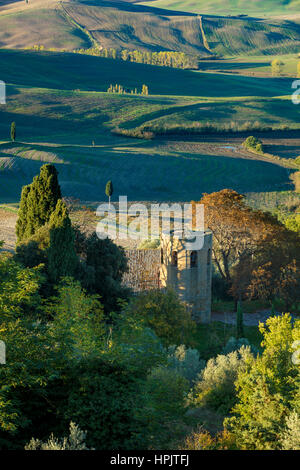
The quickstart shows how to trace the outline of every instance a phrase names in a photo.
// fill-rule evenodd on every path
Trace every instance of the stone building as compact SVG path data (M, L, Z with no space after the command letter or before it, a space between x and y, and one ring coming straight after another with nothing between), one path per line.
M144 290L162 288L169 286L174 289L190 311L193 319L199 323L206 323L210 321L211 313L211 298L212 264L211 256L212 250L212 235L211 231L203 232L199 232L197 236L199 243L193 250L187 249L188 240L183 239L174 232L163 234L161 236L161 241L160 250L127 250L126 253L128 260L129 271L125 275L123 279L124 284L132 288L136 293Z
M199 232L197 236L199 243L195 245L195 249L191 250L186 248L187 240L182 239L174 233L162 234L161 239L161 256L160 279L161 287L170 286L176 291L180 299L184 302L191 313L192 317L196 322L205 323L210 321L211 313L211 298L212 264L211 256L212 248L212 234L210 230L205 232Z

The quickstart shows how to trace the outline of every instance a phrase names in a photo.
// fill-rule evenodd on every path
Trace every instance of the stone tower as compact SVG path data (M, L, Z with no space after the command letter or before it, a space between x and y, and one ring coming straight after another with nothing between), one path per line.
M161 235L161 257L160 282L162 287L170 286L174 289L190 311L193 319L198 323L205 323L210 322L211 312L211 297L212 263L211 259L212 247L212 235L211 231L199 232L195 237L200 237L203 241L203 245L201 249L189 250L186 247L187 240L182 239L180 235L173 232Z

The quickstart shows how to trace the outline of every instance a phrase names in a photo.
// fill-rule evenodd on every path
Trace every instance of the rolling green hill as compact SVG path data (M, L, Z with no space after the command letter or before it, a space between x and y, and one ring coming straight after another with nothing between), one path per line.
M208 121L220 125L229 125L234 121L240 125L258 121L267 125L297 127L298 109L292 104L289 95L290 79L268 79L196 72L164 68L76 54L1 50L0 55L0 75L7 83L7 105L0 108L0 202L16 202L20 194L21 186L29 182L42 164L47 161L57 163L64 195L91 201L103 200L106 180L113 179L117 194L127 194L131 200L186 200L199 198L203 191L211 192L227 186L242 192L271 191L290 188L289 171L275 164L257 160L256 156L249 154L241 158L222 149L222 143L210 149L199 141L191 145L184 141L172 143L169 139L148 141L111 135L110 130L115 128L128 129L151 127L195 126ZM109 94L105 92L110 82L118 81L125 86L140 86L143 82L149 85L150 96ZM11 121L17 123L17 143L7 143Z
M186 11L198 13L230 15L243 14L265 14L272 15L282 13L286 14L293 13L299 13L300 9L300 0L215 0L155 0L151 2L143 2L143 3L156 6L162 8L167 8L182 11Z
M74 122L80 122L81 128L93 132L103 133L104 128L112 129L116 127L127 129L150 127L152 129L176 127L191 127L208 122L222 126L227 126L234 122L239 126L249 123L261 122L263 125L278 128L284 125L290 128L298 128L298 108L292 104L290 97L291 83L289 79L263 78L185 71L76 54L1 50L0 55L0 76L7 84L8 105L2 111L0 125L0 138L5 139L6 131L9 121L15 119L19 121L19 128L24 126L23 139L27 135L36 136L37 132L44 134L44 127L49 126L49 135L57 130L60 126L70 128ZM150 96L121 95L105 93L110 83L121 83L124 87L140 89L143 83L148 84ZM36 122L39 118L43 129L37 129Z
M131 200L181 200L198 199L202 193L229 187L242 192L276 191L291 188L288 169L243 150L240 142L232 147L226 137L217 144L205 144L198 135L192 142L178 135L176 140L166 137L151 141L125 138L120 132L134 133L149 130L158 134L198 132L208 124L219 130L230 129L238 130L269 127L275 129L299 129L299 109L291 103L291 80L283 78L265 78L219 73L181 70L134 63L68 52L74 49L86 49L92 46L122 48L137 48L144 51L177 50L202 56L214 54L222 55L279 54L296 50L298 46L298 23L293 21L211 17L168 11L123 2L31 0L28 5L24 2L8 2L0 7L0 79L7 83L7 105L0 107L0 202L18 202L22 184L28 183L44 162L54 162L58 167L64 194L90 201L104 200L103 189L107 180L112 178L117 194L127 194ZM130 89L148 86L149 96L106 93L111 82ZM17 123L17 143L8 143L11 121ZM23 50L37 44L56 51ZM297 143L289 149L291 158L298 156ZM111 134L116 128L119 134Z
M212 192L228 187L241 191L267 191L289 189L289 181L286 169L266 162L224 157L214 157L204 154L191 155L185 151L166 154L162 151L154 148L153 143L131 142L127 143L123 140L110 145L92 147L88 146L45 146L18 144L13 146L5 144L0 145L0 203L15 202L19 200L22 185L29 183L45 161L53 161L53 154L58 158L54 161L59 172L60 181L64 195L94 202L105 200L104 187L109 178L113 180L115 189L114 200L120 195L127 195L129 200L188 201L192 199L198 200L203 192ZM23 157L11 154L19 151L23 152ZM35 151L37 160L31 158Z
M32 0L28 5L24 1L20 2L7 2L11 4L4 7L0 5L0 47L23 49L39 44L43 45L47 48L53 48L71 50L79 48L86 48L90 47L90 43L86 35L73 25L67 22L60 9L57 1L53 0L45 0L44 2ZM6 9L10 6L12 9Z
M300 48L300 17L293 20L275 19L241 18L206 15L205 2L200 2L198 14L166 10L156 8L161 0L154 3L155 8L129 2L66 0L61 2L54 0L31 0L27 6L24 1L12 3L10 9L0 6L0 48L11 48L24 49L39 45L47 49L67 50L86 49L96 45L101 48L113 48L120 51L124 49L146 51L170 50L183 52L201 57L243 55L285 54L298 52ZM217 7L212 13L218 13ZM182 7L186 4L181 2Z
M151 95L166 95L224 97L251 97L255 96L268 97L286 95L290 93L291 84L289 79L260 78L217 74L213 76L209 73L194 72L134 63L70 53L19 51L0 50L0 76L7 84L24 85L32 87L53 88L65 90L98 91L106 91L110 84L118 82L127 87L139 87L144 83L148 85Z

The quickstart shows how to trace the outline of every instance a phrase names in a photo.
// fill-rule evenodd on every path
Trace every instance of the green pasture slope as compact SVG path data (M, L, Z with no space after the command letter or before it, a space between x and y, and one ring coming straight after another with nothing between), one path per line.
M31 48L35 45L42 45L46 48L53 48L70 50L90 47L90 42L85 34L66 20L58 6L58 2L52 2L55 7L57 3L57 8L48 8L44 8L40 1L39 8L31 8L31 3L29 9L15 12L0 12L0 47L19 49Z
M160 67L133 63L84 55L67 53L44 52L2 50L0 52L0 69L1 79L10 84L34 87L67 90L96 91L105 92L110 84L116 82L129 87L139 87L144 83L149 86L150 95L198 96L207 97L271 97L287 95L290 91L290 81L273 79L243 77L228 75L215 75L186 71L164 67Z
M177 2L176 7L182 11L158 9L161 0L155 1L151 7L124 1L74 1L38 0L30 0L29 5L19 2L19 8L8 13L0 8L0 47L18 49L31 48L35 45L62 50L85 49L96 45L109 48L149 51L170 50L183 52L204 58L214 55L220 56L263 55L298 53L300 46L300 17L296 15L287 19L278 18L234 17L230 9L227 18L222 8L230 2L217 2L216 8L211 10L214 16L206 14L210 2L197 2L197 14L183 11L190 6L185 2ZM248 4L260 5L265 3L270 5L271 1L267 2L250 0ZM244 7L245 2L234 2L236 7L238 3ZM285 7L288 12L294 11L286 5ZM274 0L274 5L281 3Z
M280 59L282 64L280 74L283 77L297 78L297 69L299 61L299 57L297 53L289 53L291 54L271 55L265 55L251 56L247 55L234 57L234 58L211 60L201 60L199 67L200 71L209 71L213 73L228 73L262 77L272 77L272 69L271 64L273 60Z
M148 2L142 2L148 5L153 5L159 8L167 8L175 10L201 13L220 14L224 15L251 14L271 15L278 14L284 14L299 13L300 9L300 0L215 0L155 0Z
M292 105L288 96L290 79L261 79L246 77L184 71L122 62L74 54L1 50L0 55L0 75L7 83L8 100L6 106L0 106L0 203L16 202L19 198L22 185L29 182L42 164L48 161L56 163L64 194L89 201L103 201L105 184L109 178L114 181L115 195L127 194L130 200L187 200L200 198L201 194L228 187L244 192L257 192L290 189L289 172L284 168L268 162L208 155L203 152L189 153L184 144L176 151L166 142L164 146L158 140L144 141L111 135L110 130L116 127L133 128L138 126L168 124L194 122L208 119L218 121L261 119L280 125L289 105L290 113L288 117L292 126L291 113L296 113L296 106ZM150 96L113 95L105 92L110 82L118 82L126 86L141 86L144 82L149 86ZM8 143L10 123L14 120L17 124L17 143Z
M26 144L0 144L0 162L1 168L0 203L16 202L19 198L22 185L28 183L46 161L54 162L57 168L64 195L92 202L105 200L104 190L106 182L111 178L114 183L115 192L113 200L116 200L118 195L127 195L129 200L186 201L193 199L199 200L203 192L213 192L227 187L242 192L248 191L257 192L288 189L288 170L270 163L259 161L197 154L191 155L185 152L165 153L155 146L155 143L138 141L128 142L118 139L113 142L93 147L89 146L58 145L54 148L48 145Z
M2 109L0 125L0 139L5 139L7 135L7 128L12 120L18 121L18 137L23 140L34 139L54 142L63 134L66 143L74 142L78 143L86 137L85 143L89 142L97 136L117 127L128 129L148 127L149 129L191 127L209 122L221 126L235 122L239 125L260 123L264 126L279 128L284 125L290 128L299 128L299 108L291 103L291 79L258 78L184 71L74 54L25 51L15 51L1 50L0 55L0 76L7 84L8 105ZM125 87L141 89L142 84L148 84L150 96L115 95L106 93L108 86L116 81ZM80 126L80 134L73 132L75 126Z
M294 20L247 18L218 17L203 15L201 9L196 12L203 16L187 14L182 7L180 12L151 8L126 2L118 2L96 1L85 4L81 2L62 3L64 10L68 16L89 31L94 40L103 46L108 47L152 50L163 49L176 50L201 56L208 56L213 53L220 56L229 55L240 55L245 53L254 55L298 52L300 44L300 29L299 18ZM156 2L152 5L156 7Z

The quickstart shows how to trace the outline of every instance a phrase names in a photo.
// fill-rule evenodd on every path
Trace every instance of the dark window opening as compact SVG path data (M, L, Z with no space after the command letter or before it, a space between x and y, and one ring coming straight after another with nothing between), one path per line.
M161 264L165 263L164 262L164 255L163 248L161 248Z
M210 265L211 259L211 249L209 249L207 255L207 265Z
M177 266L178 262L177 253L177 251L173 251L172 254L171 259L171 263L173 266Z
M193 267L197 267L197 253L196 251L192 251L190 257L190 266Z

